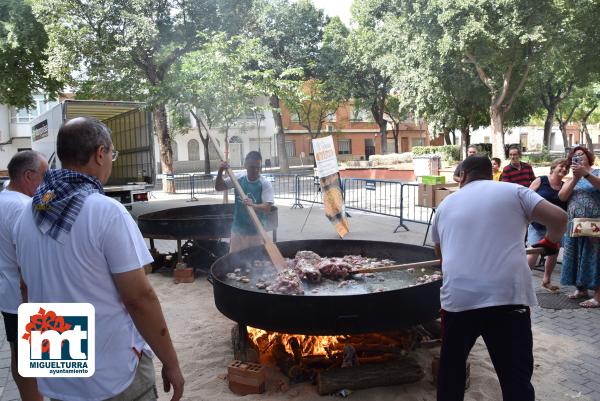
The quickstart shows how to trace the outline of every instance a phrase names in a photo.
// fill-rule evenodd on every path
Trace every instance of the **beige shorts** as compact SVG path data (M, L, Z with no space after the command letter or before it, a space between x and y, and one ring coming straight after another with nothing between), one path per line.
M155 371L152 359L144 354L142 354L140 361L138 364L133 382L121 393L104 401L155 401L158 399L158 395L155 384ZM51 399L51 401L59 401L61 400Z
M233 232L231 232L230 241L230 253L237 252L247 248L255 246L259 246L263 244L263 239L258 235L245 235Z

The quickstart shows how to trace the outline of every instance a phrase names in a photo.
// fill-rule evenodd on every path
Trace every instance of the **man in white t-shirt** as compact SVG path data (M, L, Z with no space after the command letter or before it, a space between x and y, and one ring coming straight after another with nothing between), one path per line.
M103 195L103 185L109 178L113 162L119 153L113 149L109 128L93 118L76 118L65 123L59 130L57 140L57 154L64 169L47 171L43 181L17 223L15 230L17 257L28 292L29 302L78 303L91 303L95 309L95 374L88 378L38 378L39 391L53 400L82 401L117 400L157 400L151 349L163 363L162 376L166 392L173 385L173 401L181 399L184 381L178 361L158 299L144 273L143 267L152 261L144 240L131 216L119 202Z
M536 221L548 227L547 235L537 246L542 247L545 255L558 252L560 239L565 231L567 218L564 211L545 200L532 190L516 184L492 181L492 169L490 159L482 156L472 156L464 160L461 175L461 189L444 200L437 210L432 226L432 235L436 250L442 259L443 283L441 290L442 321L443 333L437 396L438 401L462 401L464 396L466 362L470 351L479 336L483 337L500 382L504 401L534 401L535 397L531 379L533 371L533 345L529 307L537 304L523 241L529 221Z
M48 164L38 152L28 150L20 152L13 156L8 165L8 171L10 178L10 183L0 194L0 246L0 306L6 330L6 337L10 345L11 355L11 371L22 400L41 401L42 397L38 392L35 378L26 378L19 375L17 367L17 348L18 340L17 313L19 305L23 302L20 286L20 277L12 231L18 217L35 192L48 168Z

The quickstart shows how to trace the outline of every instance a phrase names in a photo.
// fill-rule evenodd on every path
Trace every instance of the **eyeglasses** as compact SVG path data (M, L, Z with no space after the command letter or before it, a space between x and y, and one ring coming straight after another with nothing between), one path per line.
M113 149L112 152L112 160L113 162L117 160L119 153L118 151Z

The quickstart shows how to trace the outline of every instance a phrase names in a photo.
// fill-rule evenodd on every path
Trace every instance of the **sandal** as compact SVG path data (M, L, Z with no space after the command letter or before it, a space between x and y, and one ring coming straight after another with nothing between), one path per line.
M600 308L600 302L594 298L592 298L590 299L580 303L579 305L584 308Z
M548 282L542 282L541 287L543 289L551 293L555 293L559 292L560 288L560 287L553 285L552 285Z
M573 293L568 295L568 298L571 299L577 299L588 298L588 294L586 290L586 292L582 292L578 290Z

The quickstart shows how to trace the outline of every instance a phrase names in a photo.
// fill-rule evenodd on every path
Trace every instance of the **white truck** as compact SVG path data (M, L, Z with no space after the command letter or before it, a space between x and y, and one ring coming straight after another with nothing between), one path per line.
M62 168L56 153L57 135L59 129L64 122L77 117L86 116L97 118L111 129L113 146L119 153L118 158L113 164L111 177L104 188L106 195L114 198L130 209L134 202L148 201L149 191L154 187L155 177L155 166L153 146L153 134L151 113L143 109L144 103L113 101L77 100L66 100L31 121L32 139L32 149L44 154L47 158L50 168Z

